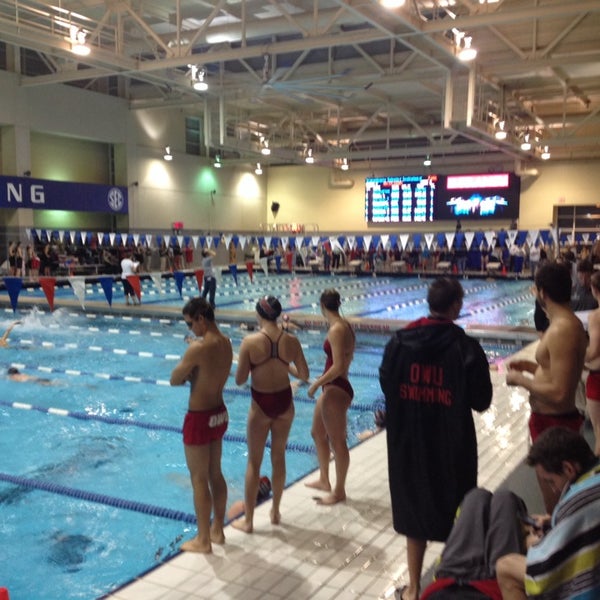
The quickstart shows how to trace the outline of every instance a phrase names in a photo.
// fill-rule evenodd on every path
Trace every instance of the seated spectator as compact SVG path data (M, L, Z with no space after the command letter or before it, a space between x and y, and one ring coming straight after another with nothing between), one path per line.
M532 446L527 457L527 464L535 468L539 478L548 482L555 492L555 506L550 517L540 518L533 536L535 543L530 546L526 556L516 553L511 553L501 558L496 564L498 581L505 600L519 600L529 598L563 600L600 597L600 463L585 439L575 432L562 428L554 427L543 432ZM545 532L543 526L549 522L549 529Z
M508 554L524 554L526 550L526 531L522 523L528 514L525 503L515 494L507 490L499 490L494 493L480 488L474 488L467 493L458 510L456 520L444 548L440 562L435 571L435 581L427 587L421 596L421 600L463 600L488 599L501 600L502 598L496 578L496 562L499 558Z
M524 502L509 490L500 490L493 493L477 488L467 493L457 512L457 518L443 551L440 563L436 570L436 579L421 596L421 600L469 599L474 598L501 600L534 598L560 600L576 598L597 598L600 590L600 466L586 440L578 434L565 428L555 427L544 431L532 445L526 460L544 478L555 486L553 516L528 516ZM588 593L580 597L576 591Z

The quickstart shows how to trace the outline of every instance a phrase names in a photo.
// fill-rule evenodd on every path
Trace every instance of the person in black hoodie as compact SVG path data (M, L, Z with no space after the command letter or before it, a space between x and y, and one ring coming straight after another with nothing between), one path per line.
M404 600L416 600L419 595L423 558L428 540L445 541L451 530L456 510L466 493L477 485L477 443L472 410L483 412L491 405L492 387L487 359L479 343L453 322L460 315L464 293L459 280L444 276L433 281L429 288L427 298L430 314L395 332L386 346L380 369L380 384L385 396L389 479L394 529L407 537L409 584L397 594Z

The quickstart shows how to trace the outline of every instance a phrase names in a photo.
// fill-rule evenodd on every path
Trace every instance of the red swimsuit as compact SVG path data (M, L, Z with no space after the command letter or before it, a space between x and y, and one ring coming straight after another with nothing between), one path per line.
M251 388L252 398L267 417L274 419L287 411L293 402L293 396L291 386L288 386L282 390L271 392L262 392ZM260 363L250 365L251 370L266 363L270 360L276 359L287 365L289 364L280 357L278 353L278 343L284 333L282 331L275 342L265 332L260 331L269 341L271 345L270 355Z

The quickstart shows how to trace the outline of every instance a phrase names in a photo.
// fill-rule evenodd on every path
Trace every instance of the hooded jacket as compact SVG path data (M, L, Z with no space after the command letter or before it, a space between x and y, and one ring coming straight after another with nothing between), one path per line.
M397 532L417 539L444 541L450 532L456 511L466 492L477 485L477 445L472 410L482 412L491 405L492 389L487 358L479 343L451 321L423 318L396 332L386 346L380 370L380 383L386 399L386 425L389 477L394 527Z

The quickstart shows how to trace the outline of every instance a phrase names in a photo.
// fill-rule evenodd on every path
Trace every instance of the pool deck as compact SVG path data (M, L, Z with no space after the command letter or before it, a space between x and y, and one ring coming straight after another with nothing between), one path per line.
M351 450L351 461L347 484L347 501L333 506L319 506L314 503L315 492L303 484L316 475L312 474L285 490L281 506L282 522L279 526L271 525L269 518L270 501L260 505L255 512L254 534L246 534L227 526L225 545L213 547L213 555L182 553L104 598L112 600L183 600L215 598L320 600L361 598L378 599L393 597L395 587L407 581L405 538L393 531L388 485L385 433L379 432ZM521 494L528 489L534 493L527 500L530 510L541 510L533 473L521 466L528 447L527 421L529 410L524 390L506 387L501 364L498 371L493 370L494 397L491 409L475 417L479 441L479 485L491 489L510 487ZM431 543L426 553L424 567L424 582L428 578L442 547L440 543ZM533 343L518 353L530 357L535 347ZM520 480L515 483L514 472L524 470Z

